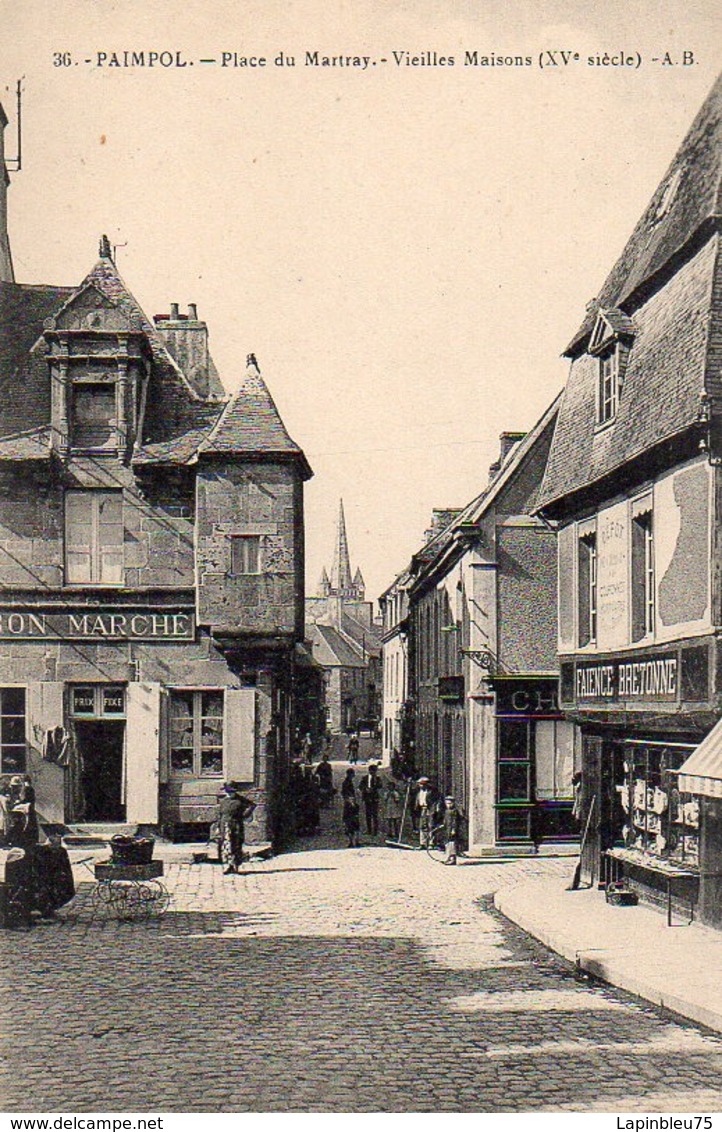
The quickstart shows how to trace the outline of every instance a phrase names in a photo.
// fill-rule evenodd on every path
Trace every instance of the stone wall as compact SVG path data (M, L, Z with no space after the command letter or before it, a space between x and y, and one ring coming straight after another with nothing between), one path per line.
M302 611L302 588L299 573L298 541L303 538L297 518L296 475L291 468L278 465L260 465L243 468L227 463L214 463L199 469L197 480L197 558L199 619L201 623L233 627L241 630L292 633L297 631L299 622L298 602ZM260 538L259 573L232 575L232 537L254 534Z

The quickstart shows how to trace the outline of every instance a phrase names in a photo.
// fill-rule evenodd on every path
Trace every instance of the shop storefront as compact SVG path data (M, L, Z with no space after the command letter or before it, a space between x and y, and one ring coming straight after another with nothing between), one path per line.
M702 849L700 802L680 772L714 721L709 694L708 645L696 644L692 647L671 647L654 651L602 656L593 660L562 664L562 704L569 717L579 721L582 734L582 814L585 825L589 817L589 842L584 860L587 884L622 879L646 898L676 905L686 916L699 911Z
M223 782L232 779L257 792L257 811L249 828L249 839L265 841L271 834L265 796L280 771L273 756L287 747L293 658L286 647L251 652L196 628L192 611L148 606L139 614L119 605L60 613L48 607L0 610L0 633L4 642L13 639L13 683L0 688L0 750L2 774L30 773L35 786L40 820L55 825L127 823L165 828L169 833L189 826L206 826L213 820ZM38 680L41 672L55 675L55 680Z
M557 679L521 678L495 678L497 741L497 769L496 836L499 843L540 843L573 840L578 836L578 827L572 816L573 796L572 777L575 769L576 731L574 725L566 721L559 707Z

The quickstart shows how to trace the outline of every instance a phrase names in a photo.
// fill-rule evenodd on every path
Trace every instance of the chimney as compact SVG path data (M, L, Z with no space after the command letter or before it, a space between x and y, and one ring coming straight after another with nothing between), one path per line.
M499 463L503 464L514 447L525 437L526 433L520 432L502 432L500 435L500 450Z
M527 433L519 432L504 432L500 434L500 449L499 456L489 467L489 486L493 483L512 451L520 441L524 439Z
M0 103L0 282L15 282L8 231L7 192L10 180L5 161L4 134L8 121L7 117Z
M171 355L198 393L203 397L209 396L209 363L208 332L206 323L198 319L197 306L194 302L188 304L188 314L179 314L179 303L170 303L170 315L165 314L155 315L154 320L156 330Z
M431 524L424 534L423 541L424 545L437 535L455 519L460 514L461 508L436 508L432 510Z

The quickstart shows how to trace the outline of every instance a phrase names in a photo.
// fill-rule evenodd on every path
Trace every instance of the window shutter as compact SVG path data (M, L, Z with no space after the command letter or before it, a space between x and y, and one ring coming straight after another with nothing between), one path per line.
M158 794L160 751L160 715L161 685L157 683L133 683L128 684L127 693L126 759L126 821L156 824L158 820Z
M102 583L123 583L123 546L124 534L123 530L122 493L116 492L97 496L96 502L98 523L99 579Z
M159 730L159 781L163 784L168 783L170 776L170 699L167 690L161 688L160 699Z
M255 735L256 691L252 687L241 689L226 689L225 694L224 727L224 772L226 779L250 784L255 781Z
M68 583L92 582L93 506L93 499L89 493L77 492L67 492L65 498L66 573Z

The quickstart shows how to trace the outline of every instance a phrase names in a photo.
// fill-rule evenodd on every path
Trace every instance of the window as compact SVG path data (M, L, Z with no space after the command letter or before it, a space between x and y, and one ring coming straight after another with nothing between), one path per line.
M26 766L25 688L1 688L0 693L0 756L1 770L3 774L13 774L25 772Z
M260 536L252 535L233 535L231 539L231 571L232 575L253 574L260 574Z
M653 518L650 499L637 506L637 512L632 515L632 562L631 571L632 593L632 640L637 641L655 632L655 580Z
M123 559L123 539L122 492L70 491L65 496L66 583L70 584L93 583L107 585L120 585L124 582Z
M115 384L111 382L105 383L79 383L72 386L71 417L71 443L73 447L88 449L112 448L116 442L116 399Z
M536 788L535 792L537 800L570 800L573 796L572 778L574 767L575 724L564 721L547 721L536 721L535 749L536 757Z
M619 394L619 351L616 344L599 358L599 402L598 423L603 424L611 421L616 417Z
M172 777L221 777L223 773L223 732L224 694L222 690L206 691L184 690L170 693L170 769Z
M596 529L583 532L579 538L578 557L578 631L580 647L595 643L597 635L597 544Z

